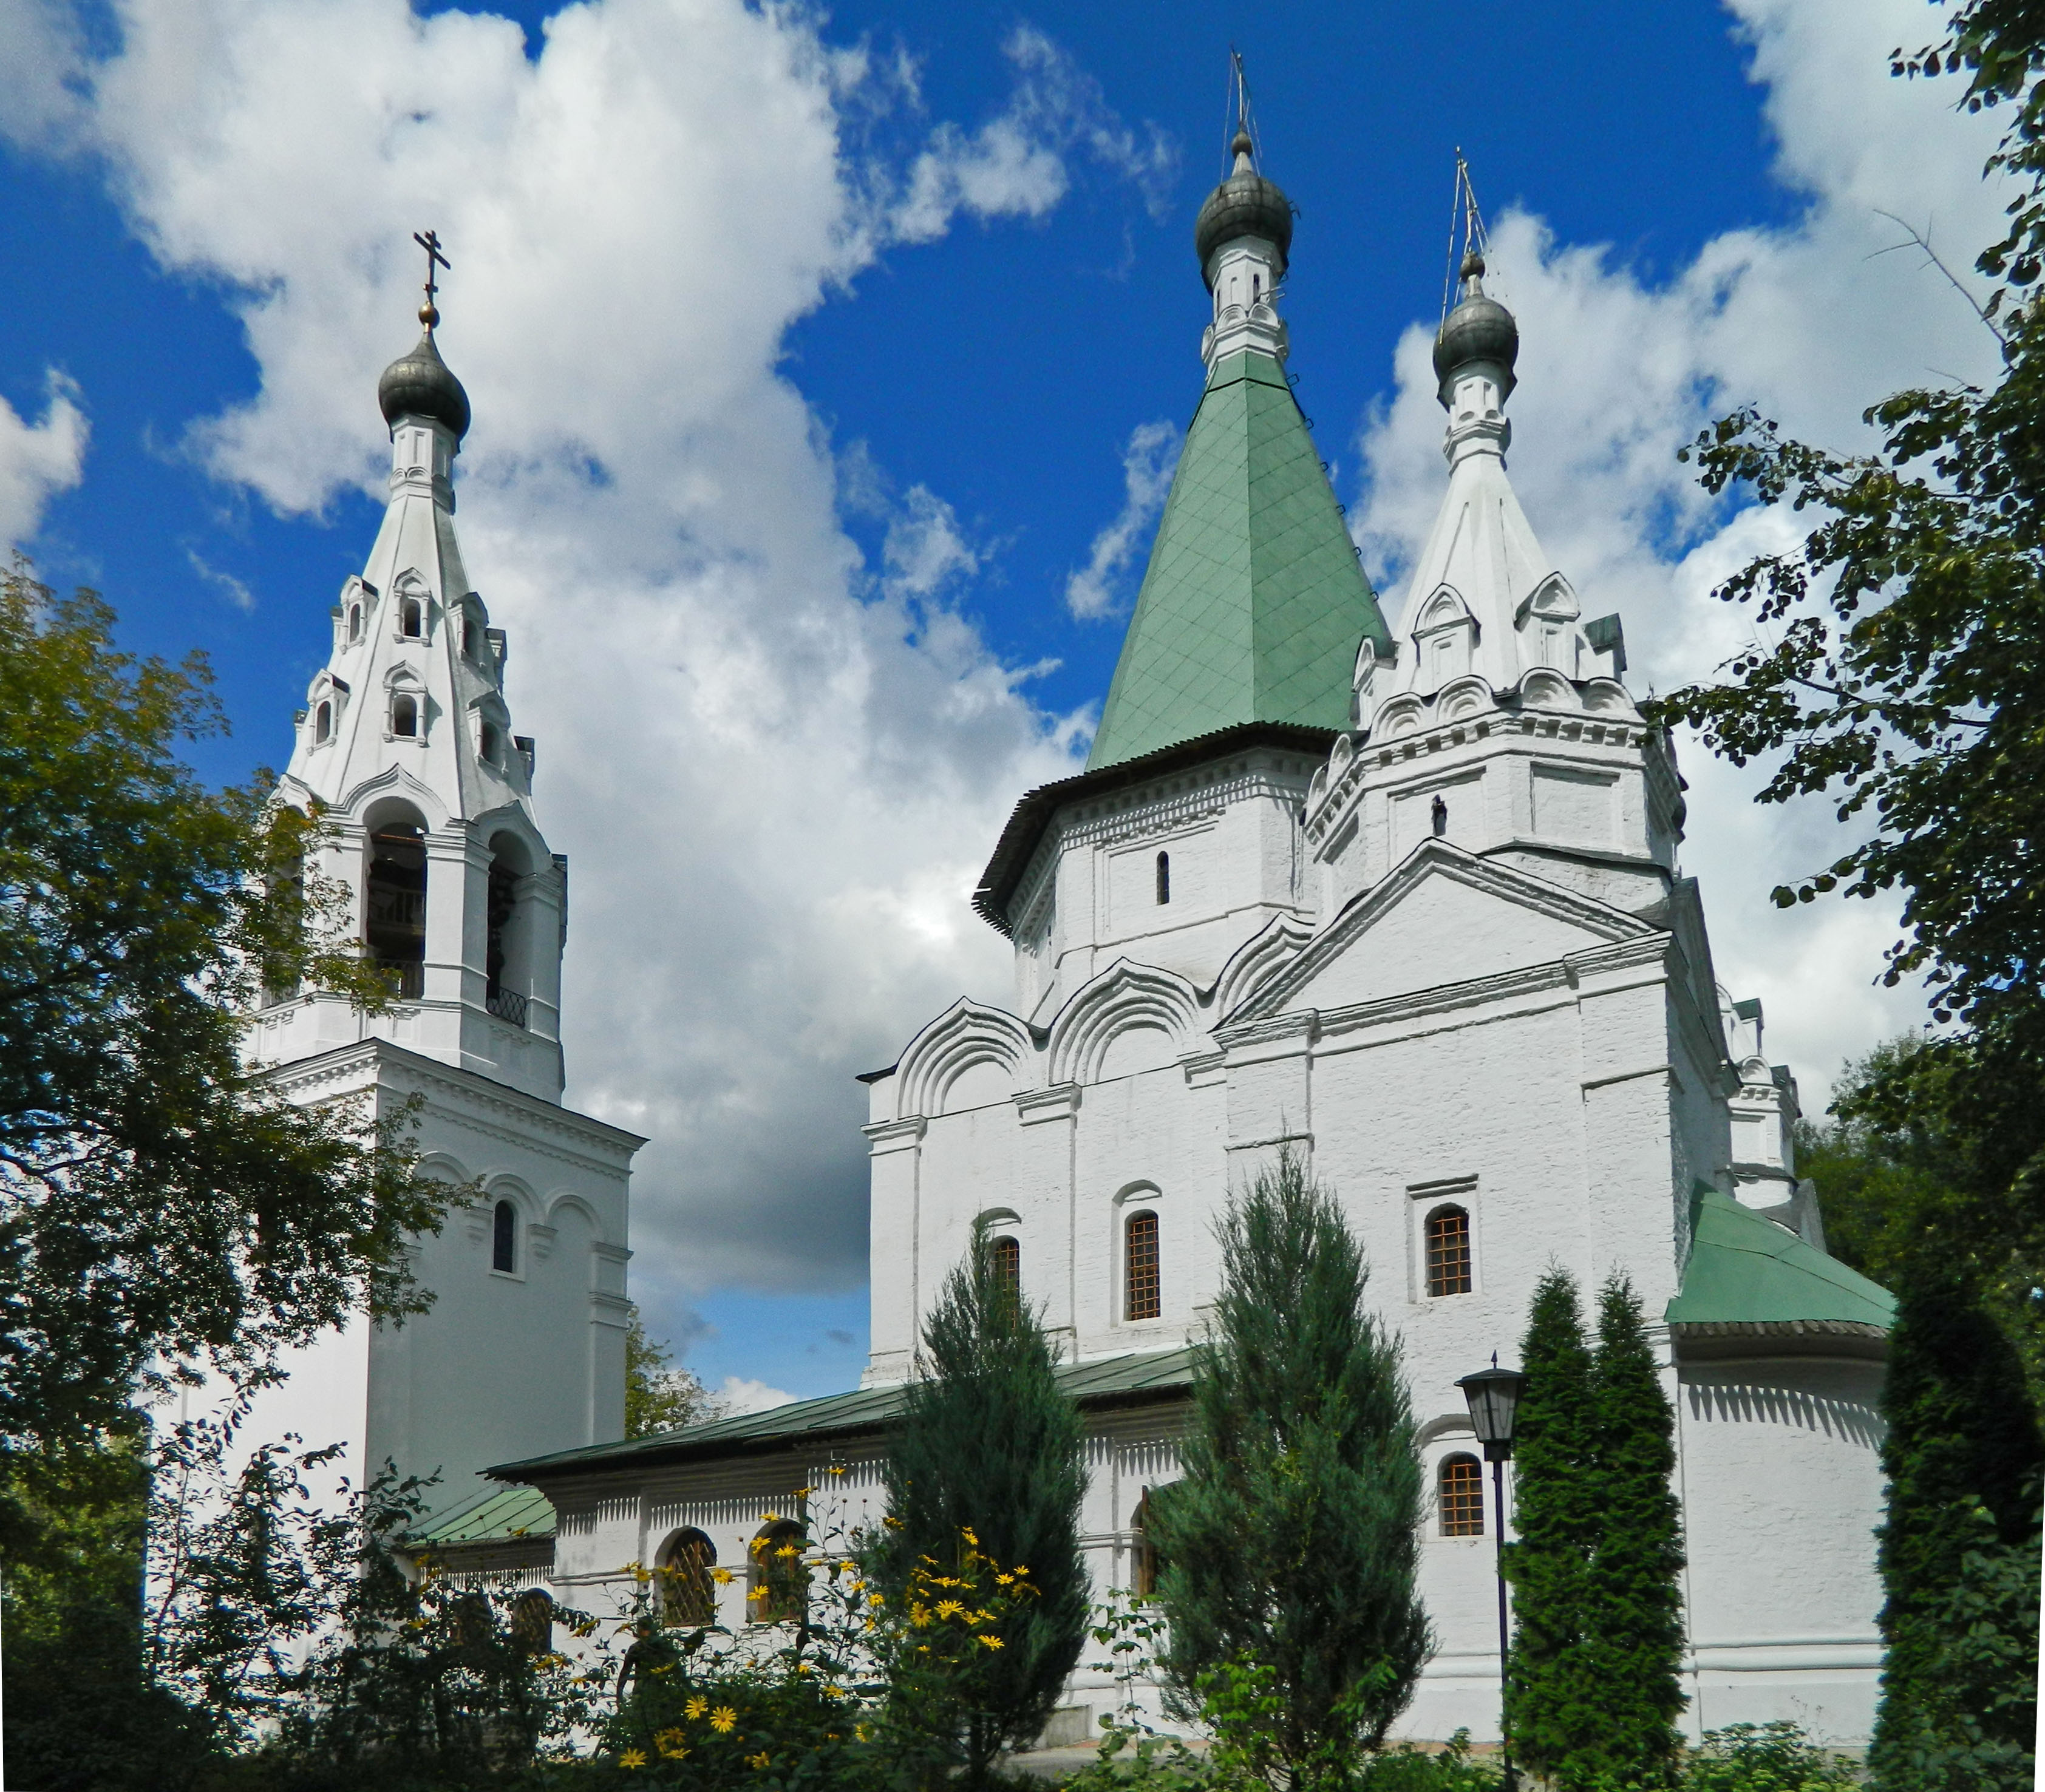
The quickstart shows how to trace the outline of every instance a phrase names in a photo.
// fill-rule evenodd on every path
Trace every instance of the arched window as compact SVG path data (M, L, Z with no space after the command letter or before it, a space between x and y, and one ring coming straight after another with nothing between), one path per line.
M808 1574L803 1557L807 1540L803 1525L792 1520L779 1520L767 1525L751 1542L747 1609L753 1622L772 1623L798 1620L805 1614Z
M1160 1557L1150 1533L1153 1490L1145 1488L1132 1519L1130 1575L1130 1593L1138 1601L1147 1601L1157 1596Z
M401 599L399 608L399 633L408 638L419 638L422 636L423 610L420 600L415 597L408 596Z
M514 1274L516 1270L516 1228L517 1212L514 1204L508 1200L500 1200L495 1203L493 1217L492 1251L492 1270Z
M1442 1535L1447 1536L1481 1536L1485 1533L1481 1467L1476 1458L1465 1453L1447 1456L1440 1465L1438 1478L1438 1505Z
M554 1599L547 1590L535 1588L520 1592L512 1602L510 1613L510 1626L514 1645L525 1652L541 1652L549 1648L555 1612Z
M370 957L391 977L400 997L417 998L422 994L427 893L427 866L423 827L414 821L393 821L372 833L365 896L365 940Z
M477 631L473 617L465 612L462 620L461 641L462 652L464 656L472 660L476 657Z
M400 694L393 698L391 706L391 733L397 737L416 738L419 732L418 723L419 712L418 698L410 694Z
M1430 1298L1472 1292L1469 1215L1460 1206L1444 1206L1430 1213L1425 1225L1427 1290Z
M362 633L363 616L362 607L359 602L351 606L349 612L348 638L351 644L359 641Z
M324 744L331 738L333 727L333 706L330 700L323 700L318 705L315 713L315 744Z
M1130 1215L1126 1223L1126 1286L1125 1317L1131 1321L1157 1318L1161 1313L1161 1286L1158 1218L1155 1212L1146 1211Z
M1156 856L1155 886L1156 902L1161 906L1170 902L1170 866L1169 852L1161 852Z
M495 723L486 721L481 724L479 733L479 754L483 760L493 765L499 764L501 752L501 736Z
M530 993L525 936L526 916L519 899L520 885L529 870L529 858L518 837L507 833L495 836L491 843L492 857L487 884L486 1007L491 1015L518 1026L527 1025Z
M1020 1298L1020 1242L1012 1236L1000 1236L992 1239L989 1247L992 1268L996 1279L1009 1294Z
M700 1530L691 1529L680 1532L663 1547L657 1559L658 1582L662 1613L667 1622L694 1628L715 1621L715 1595L712 1569L715 1562L715 1550L710 1539Z

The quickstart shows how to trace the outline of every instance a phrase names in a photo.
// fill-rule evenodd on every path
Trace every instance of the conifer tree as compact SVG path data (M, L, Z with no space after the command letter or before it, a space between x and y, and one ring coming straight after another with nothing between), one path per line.
M1596 1425L1593 1363L1584 1338L1577 1286L1567 1271L1552 1267L1537 1286L1521 1352L1527 1382L1517 1413L1514 1481L1515 1541L1504 1552L1512 1593L1514 1635L1507 1676L1507 1721L1515 1762L1565 1786L1594 1762L1604 1723L1601 1683L1591 1625L1591 1565L1600 1535L1601 1503L1596 1483Z
M1034 1313L997 1264L984 1225L976 1229L966 1257L953 1270L923 1329L926 1371L908 1384L903 1417L891 1439L885 1469L889 1524L868 1556L868 1573L887 1596L899 1596L919 1557L953 1563L969 1540L1004 1570L1025 1569L1038 1597L1022 1605L1001 1626L999 1649L976 1667L974 1699L903 1714L910 1730L938 1740L973 1785L982 1785L1001 1750L1030 1745L1042 1731L1084 1646L1091 1590L1080 1554L1078 1520L1085 1481L1080 1416L1057 1383L1054 1355Z
M1153 1495L1150 1530L1161 1559L1158 1593L1171 1632L1165 1665L1177 1702L1192 1710L1223 1683L1268 1713L1242 1736L1261 1772L1280 1768L1292 1786L1345 1784L1361 1751L1377 1743L1408 1701L1432 1640L1415 1586L1422 1481L1397 1346L1364 1308L1367 1266L1335 1203L1289 1153L1230 1207L1218 1227L1223 1271L1212 1330L1196 1352L1193 1423L1182 1446L1184 1479Z
M1967 1273L1949 1258L1926 1252L1912 1260L1901 1279L1883 1404L1889 1429L1881 1462L1890 1488L1877 1556L1886 1597L1880 1621L1885 1648L1881 1694L1870 1761L1880 1792L2012 1792L2032 1784L2039 1608L2039 1490L2045 1449L2014 1348L1987 1314Z
M1602 1720L1595 1740L1604 1771L1620 1783L1645 1787L1672 1784L1682 1744L1674 1721L1687 1702L1680 1684L1685 1633L1679 1575L1684 1563L1680 1505L1672 1482L1675 1463L1673 1412L1662 1386L1638 1299L1626 1278L1615 1274L1601 1291L1597 1350L1592 1371L1594 1494L1602 1508L1600 1532L1587 1584L1588 1651L1599 1684Z

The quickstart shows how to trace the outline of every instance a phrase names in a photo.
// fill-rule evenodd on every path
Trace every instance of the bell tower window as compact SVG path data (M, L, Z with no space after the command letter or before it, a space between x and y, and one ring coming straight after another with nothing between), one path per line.
M401 599L399 608L399 633L403 637L416 639L423 636L423 613L422 603L416 597L407 596Z
M487 897L486 1008L492 1016L519 1027L527 1025L530 1002L526 913L520 895L522 882L530 875L529 859L518 836L506 833L493 837Z
M323 745L331 739L333 727L333 706L330 700L322 700L316 708L314 725L315 744Z
M418 703L416 696L402 693L394 697L391 706L391 733L395 736L404 738L417 738L419 733L418 720Z
M509 1199L496 1202L493 1214L492 1242L492 1268L495 1272L516 1273L516 1207Z
M1169 852L1161 852L1157 855L1155 870L1155 901L1159 906L1169 904L1171 897L1170 864Z
M369 865L365 891L365 941L371 959L382 969L400 997L417 999L423 992L427 889L427 865L423 826L415 822L395 821L371 835Z
M362 634L363 613L361 605L358 602L351 606L349 614L348 637L351 644L360 641Z

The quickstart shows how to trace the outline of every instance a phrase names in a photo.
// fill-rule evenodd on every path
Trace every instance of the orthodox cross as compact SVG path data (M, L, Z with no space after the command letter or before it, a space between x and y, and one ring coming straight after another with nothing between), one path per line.
M428 264L425 287L426 302L421 313L422 320L429 329L439 322L439 314L434 302L437 290L435 272L436 267L451 271L451 263L444 255L436 230L429 229L423 233L414 233L414 239L428 254Z

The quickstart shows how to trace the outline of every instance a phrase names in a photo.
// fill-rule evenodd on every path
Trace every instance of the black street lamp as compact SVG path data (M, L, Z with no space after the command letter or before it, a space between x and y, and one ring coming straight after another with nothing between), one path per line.
M1500 1709L1504 1792L1513 1792L1516 1783L1511 1762L1509 1739L1505 1729L1506 1682L1509 1638L1507 1590L1502 1562L1504 1524L1503 1465L1512 1456L1517 1408L1527 1379L1520 1371L1499 1367L1495 1352L1491 1367L1461 1379L1456 1385L1465 1393L1476 1436L1492 1467L1494 1535L1496 1550L1500 1671Z

